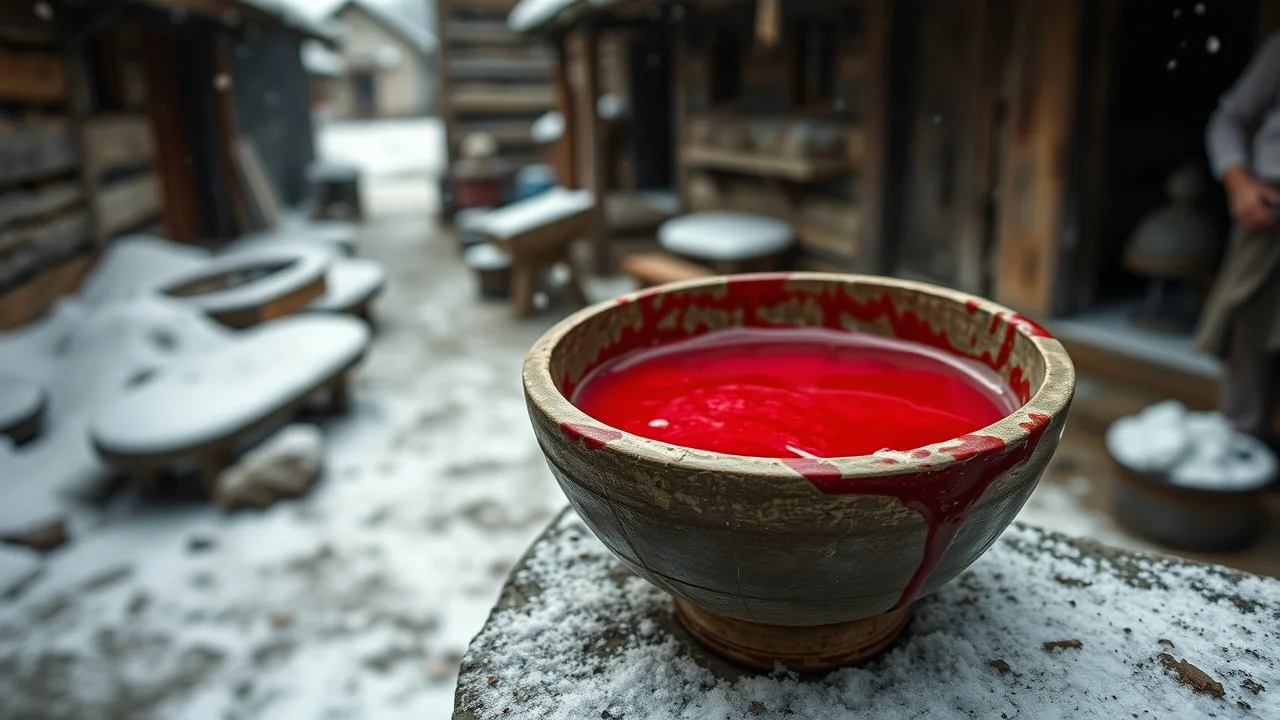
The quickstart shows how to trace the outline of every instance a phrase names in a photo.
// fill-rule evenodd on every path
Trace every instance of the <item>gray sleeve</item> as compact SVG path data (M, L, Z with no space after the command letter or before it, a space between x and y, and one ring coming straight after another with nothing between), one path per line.
M1234 165L1249 167L1248 147L1250 130L1257 125L1275 102L1280 90L1280 33L1272 35L1261 48L1232 88L1223 95L1217 109L1210 119L1206 133L1207 149L1212 170L1217 178Z

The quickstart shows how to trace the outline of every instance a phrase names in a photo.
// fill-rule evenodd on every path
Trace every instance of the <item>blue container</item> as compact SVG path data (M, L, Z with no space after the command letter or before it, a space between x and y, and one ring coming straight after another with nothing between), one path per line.
M530 198L554 188L558 184L553 166L543 164L535 164L521 168L516 174L514 181L513 196L513 202L518 202Z

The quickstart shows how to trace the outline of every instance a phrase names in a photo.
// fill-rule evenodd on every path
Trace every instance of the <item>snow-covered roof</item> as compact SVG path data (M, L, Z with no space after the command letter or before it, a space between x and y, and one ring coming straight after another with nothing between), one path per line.
M340 77L344 75L347 69L345 59L339 54L331 50L322 43L315 41L308 41L301 47L301 55L304 66L310 74L331 77Z
M424 55L429 55L436 52L438 45L437 37L414 22L399 16L373 3L362 0L346 0L329 14L329 18L335 19L349 9L356 9Z
M567 10L583 6L592 6L599 9L616 3L620 0L521 0L508 16L508 27L515 32L530 32L546 25Z

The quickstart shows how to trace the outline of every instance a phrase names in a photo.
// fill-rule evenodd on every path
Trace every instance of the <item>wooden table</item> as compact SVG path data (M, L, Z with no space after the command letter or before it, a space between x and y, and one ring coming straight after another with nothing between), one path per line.
M1280 717L1280 582L1210 565L1132 553L1018 524L1010 528L985 556L955 580L914 605L911 623L894 648L869 664L814 676L755 673L722 660L699 647L673 618L670 598L623 567L569 510L538 539L510 576L496 607L464 658L455 698L454 720L501 718L827 718L918 717L1042 718Z

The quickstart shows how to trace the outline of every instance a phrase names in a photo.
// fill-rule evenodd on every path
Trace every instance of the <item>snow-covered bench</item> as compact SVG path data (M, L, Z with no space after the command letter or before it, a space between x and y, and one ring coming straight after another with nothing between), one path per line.
M234 341L212 352L172 366L138 388L120 396L96 410L89 423L90 438L99 455L114 469L148 481L168 470L191 464L198 466L203 481L210 490L219 473L233 461L241 441L290 417L321 390L329 390L333 409L343 412L347 406L347 374L366 352L370 341L369 327L358 320L341 316L295 316L274 321L236 334Z
M565 264L570 270L567 287L577 301L586 305L587 299L570 252L572 243L586 233L597 208L592 192L557 187L525 200L489 212L475 221L474 227L512 258L511 294L517 314L524 315L532 312L538 283L547 270L558 264Z
M795 232L789 223L774 217L738 212L702 212L675 217L663 223L658 230L658 241L667 252L707 263L719 272L726 273L776 269L780 257L794 244Z
M372 304L385 285L385 271L374 261L343 256L335 250L288 243L238 245L217 255L201 248L140 234L115 240L81 288L81 296L92 303L150 293L173 292L176 287L198 285L201 278L214 281L245 271L283 265L286 270L237 287L183 297L229 325L241 327L297 311L341 312L368 318Z

